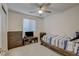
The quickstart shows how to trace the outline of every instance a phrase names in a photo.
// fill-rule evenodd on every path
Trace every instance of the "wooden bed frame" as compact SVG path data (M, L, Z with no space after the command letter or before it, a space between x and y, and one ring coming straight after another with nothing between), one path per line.
M53 45L47 44L46 42L42 41L42 37L47 34L45 33L40 33L40 37L41 45L42 45L52 50L57 52L58 53L62 54L64 56L78 56L76 54L70 51L65 50L61 48L57 47Z

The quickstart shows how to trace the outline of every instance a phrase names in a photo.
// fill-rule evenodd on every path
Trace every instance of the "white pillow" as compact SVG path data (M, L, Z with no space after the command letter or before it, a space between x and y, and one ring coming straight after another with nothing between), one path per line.
M76 33L74 33L76 32L72 33L69 35L68 36L72 39L76 37Z
M43 41L46 42L46 36L45 34L42 38Z

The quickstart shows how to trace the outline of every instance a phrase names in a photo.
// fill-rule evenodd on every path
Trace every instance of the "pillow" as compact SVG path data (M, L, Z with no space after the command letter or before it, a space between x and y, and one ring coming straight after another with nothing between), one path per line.
M42 39L45 43L46 39L46 35L45 34L42 38Z
M72 33L68 36L72 39L74 39L76 37L76 33Z

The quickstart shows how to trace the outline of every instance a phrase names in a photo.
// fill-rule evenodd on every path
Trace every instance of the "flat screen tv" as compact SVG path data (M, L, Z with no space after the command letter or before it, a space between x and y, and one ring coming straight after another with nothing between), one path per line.
M32 37L33 36L33 32L25 32L25 35L28 37Z

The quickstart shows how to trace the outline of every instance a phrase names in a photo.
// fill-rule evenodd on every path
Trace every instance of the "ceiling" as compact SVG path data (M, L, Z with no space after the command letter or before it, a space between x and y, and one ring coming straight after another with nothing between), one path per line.
M45 17L51 14L55 14L61 12L62 12L69 9L70 8L74 7L75 6L79 4L73 3L51 3L51 5L47 8L53 12L51 13L44 13L40 16L37 9L38 7L37 8L37 3L7 3L8 7L10 10L22 13L29 15L41 17ZM34 14L33 11L36 11Z

